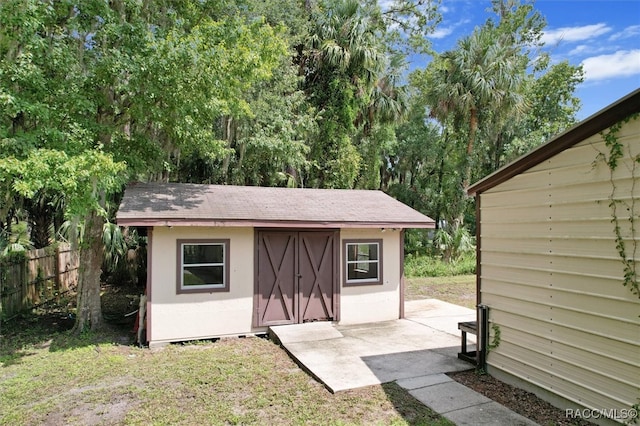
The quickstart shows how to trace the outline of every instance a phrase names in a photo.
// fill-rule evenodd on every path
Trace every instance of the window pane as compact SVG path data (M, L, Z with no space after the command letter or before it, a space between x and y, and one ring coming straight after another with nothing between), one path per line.
M378 243L369 243L367 244L347 244L347 261L352 262L359 260L378 260Z
M356 244L347 244L347 260L350 261L355 261L357 260L357 256L358 248Z
M345 248L346 252L346 279L347 283L355 284L359 282L364 283L381 283L380 270L380 250L381 246L379 242L354 242L346 244Z
M372 243L374 244L370 244L366 245L368 246L367 252L369 257L369 260L375 260L377 261L379 259L378 254L378 244L376 243Z
M183 286L214 285L224 285L224 266L203 266L191 267L185 266L183 270Z
M224 248L222 244L216 244L206 245L202 244L194 245L184 244L184 264L222 263L224 262Z
M354 263L348 264L348 280L378 280L378 270L377 272L378 262L366 263L361 262L359 263Z
M378 243L366 243L364 244L347 244L347 251L348 261L369 260L378 260Z

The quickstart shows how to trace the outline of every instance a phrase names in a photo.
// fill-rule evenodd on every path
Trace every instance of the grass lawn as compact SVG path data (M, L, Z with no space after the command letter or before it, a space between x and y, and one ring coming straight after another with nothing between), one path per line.
M0 425L61 424L172 424L245 424L292 425L311 424L450 425L448 421L440 417L393 383L332 394L300 369L279 346L264 338L241 338L171 346L158 350L141 349L129 344L131 332L120 329L74 337L67 331L52 329L53 323L63 324L66 320L32 318L1 325L0 345Z
M405 279L406 288L405 295L405 300L412 300L429 298L433 298L473 309L475 310L476 302L476 275L457 275L459 276L435 277L414 277Z

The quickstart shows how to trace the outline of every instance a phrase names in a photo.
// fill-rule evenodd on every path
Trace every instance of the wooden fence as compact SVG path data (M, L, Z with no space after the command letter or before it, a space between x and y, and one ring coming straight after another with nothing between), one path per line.
M77 250L72 250L68 244L60 244L56 248L51 247L42 249L29 250L25 258L14 262L0 264L0 320L10 319L23 311L56 299L61 294L76 286L78 281L78 266L79 258Z

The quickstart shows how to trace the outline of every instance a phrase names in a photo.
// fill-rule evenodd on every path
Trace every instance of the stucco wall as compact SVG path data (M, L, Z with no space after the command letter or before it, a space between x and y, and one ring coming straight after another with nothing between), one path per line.
M615 187L615 198L624 199L631 210L620 207L618 211L629 254L636 267L640 267L640 249L634 254L631 234L627 219L630 214L640 217L640 165L629 158L640 155L640 122L636 119L621 128L619 139L625 146L625 157L612 177L609 168L600 159L600 153L609 152L600 135L595 135L480 195L481 265L481 302L490 307L490 322L501 330L499 346L488 354L489 367L512 375L576 405L593 409L629 409L640 396L640 299L623 286L623 267L615 244L610 198ZM640 229L636 229L635 241L640 243Z
M158 227L153 229L151 244L152 261L150 267L152 283L149 307L150 329L149 342L154 345L172 341L193 340L232 335L239 335L262 331L266 328L253 328L254 290L254 228L172 227ZM400 231L375 229L357 230L344 230L340 232L339 256L340 272L339 278L340 291L339 300L341 323L349 324L398 319L400 309ZM176 294L177 239L230 239L230 292ZM383 259L383 285L344 286L343 239L382 239Z
M191 340L230 335L252 333L254 242L253 228L159 227L153 229L152 244L152 260L151 271L153 284L151 290L151 313L150 342ZM188 238L230 239L230 292L222 292L186 294L176 294L177 258L176 240Z
M340 305L341 318L339 324L353 324L398 319L400 310L400 231L388 229L383 232L379 229L343 229L341 233L340 256L340 286L341 290ZM343 243L344 239L382 239L383 253L383 281L381 285L344 286L345 281Z

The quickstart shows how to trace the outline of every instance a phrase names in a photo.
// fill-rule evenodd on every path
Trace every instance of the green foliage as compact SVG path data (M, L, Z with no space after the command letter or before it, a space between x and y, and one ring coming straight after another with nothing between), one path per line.
M426 255L432 253L432 245L429 236L433 231L429 229L406 229L405 234L404 245L405 253L409 255Z
M609 152L597 154L596 162L601 161L607 165L610 171L610 181L612 188L609 198L609 205L612 215L611 221L614 226L615 246L623 266L623 285L628 288L634 294L640 297L640 287L636 265L636 256L638 252L638 244L636 236L636 222L638 217L636 204L635 187L637 179L636 174L640 164L640 154L634 157L630 150L628 153L631 161L628 168L631 173L632 184L629 194L619 194L619 189L614 179L614 173L625 156L625 144L618 139L618 134L623 125L630 121L638 118L640 114L636 113L629 116L609 128L607 132L601 133Z
M436 252L440 254L445 263L454 261L464 255L475 253L475 239L466 228L457 224L453 224L437 229L433 238L433 245Z
M20 222L12 227L11 233L4 229L0 229L0 254L3 256L10 255L13 253L24 253L33 247L29 238L26 222Z
M493 330L493 335L491 341L488 345L487 349L490 351L495 349L498 348L501 342L501 331L500 326L496 324L492 324L491 327L492 332Z
M312 23L305 45L298 60L304 77L303 88L309 100L319 114L317 133L310 138L310 168L308 181L311 186L330 187L373 187L379 180L379 169L384 165L383 154L385 146L395 139L384 125L398 122L406 109L406 91L400 87L400 76L405 67L405 62L397 52L400 47L399 27L413 34L408 38L414 41L424 38L436 19L435 9L428 5L402 1L394 3L383 11L376 2L336 1L319 1L318 8L311 13ZM401 20L409 16L416 19ZM422 36L413 38L419 31Z
M19 250L4 250L0 255L0 265L9 265L13 264L20 263L28 259L27 251L23 249Z
M122 228L113 223L108 222L103 225L103 235L104 257L102 271L103 281L111 283L117 286L121 286L141 284L139 281L140 277L138 274L144 275L147 271L138 271L146 265L146 251L142 247L145 239L139 235L135 228Z
M408 254L405 258L405 273L407 277L438 277L462 275L474 274L476 270L476 262L475 253L462 256L454 261L446 262L437 257L426 255L418 255Z
M49 228L61 209L77 224L83 217L94 221L83 228L81 260L92 259L93 264L81 266L80 283L99 287L96 261L102 254L100 232L103 222L126 182L137 177L166 176L168 170L175 170L181 153L197 152L205 158L222 159L227 153L226 142L220 140L215 124L224 114L236 117L251 116L250 106L243 96L254 85L273 78L273 71L288 53L284 27L267 25L261 17L238 13L241 9L213 2L190 2L182 4L154 2L148 7L138 2L105 2L98 0L47 3L35 0L9 1L0 4L0 137L0 192L3 219L19 208L28 208L30 222L38 225L34 240L39 246L49 242ZM91 303L99 308L99 302L80 297L80 303ZM79 306L79 312L96 312L100 310Z
M107 265L107 270L114 270L126 255L128 247L123 234L122 229L113 223L108 222L103 225L103 235L102 239L105 250L104 257L105 264Z
M421 158L447 158L446 164L440 166L430 165L427 169L432 182L428 184L429 198L434 200L425 212L432 217L449 221L474 215L473 206L464 193L465 188L475 180L480 179L574 123L580 101L572 95L578 83L582 81L582 69L563 62L549 67L548 57L539 54L540 40L545 23L543 17L534 9L532 4L508 0L495 0L492 5L498 20L488 19L484 25L459 41L454 49L435 56L426 69L414 71L410 76L410 84L416 91L414 109L423 113L414 121L435 119L441 128L439 139L429 144ZM442 196L445 202L437 200Z
M87 246L103 242L98 227L82 226L82 220L98 212L104 221L111 219L125 183L132 180L152 180L255 185L380 188L435 219L437 223L470 222L474 204L464 193L465 186L571 123L578 104L572 92L581 78L580 70L565 63L549 66L546 56L534 63L530 53L538 47L544 21L528 2L493 1L493 18L410 78L413 87L403 87L407 52L431 52L427 37L439 21L438 2L326 0L316 2L240 0L218 1L124 1L42 2L38 0L6 0L0 7L0 230L19 217L29 221L30 239L36 246L46 245L58 233L65 216L85 235L77 239ZM408 234L411 250L433 253L434 245L416 234ZM456 239L445 241L449 234L438 234L445 258L458 256Z

